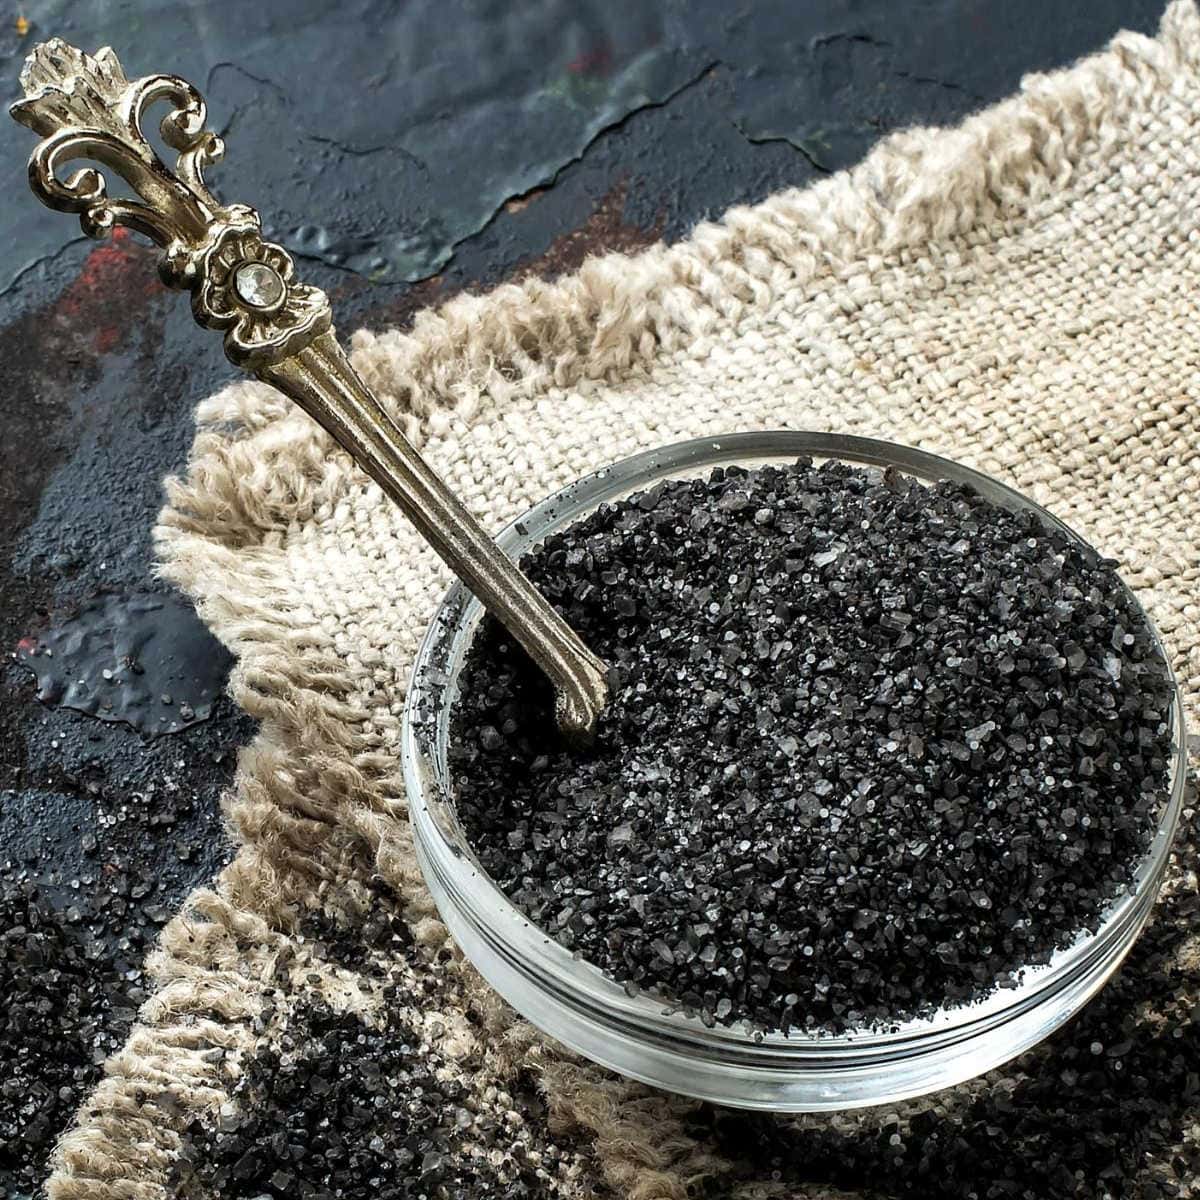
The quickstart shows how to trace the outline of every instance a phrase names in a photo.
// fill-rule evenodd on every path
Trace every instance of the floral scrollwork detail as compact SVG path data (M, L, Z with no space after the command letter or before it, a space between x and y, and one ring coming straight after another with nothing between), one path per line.
M225 352L236 364L253 369L289 357L330 326L329 305L320 290L293 282L294 264L285 250L262 239L258 214L244 205L221 205L204 182L203 170L223 155L222 139L208 129L205 101L191 84L174 76L158 75L130 81L110 48L89 55L55 38L34 49L20 77L26 98L11 106L12 115L42 138L29 160L30 182L36 194L50 207L79 214L84 232L99 238L122 224L150 237L167 251L159 271L167 285L192 291L194 316L203 326L225 330ZM170 106L159 127L165 144L178 153L173 171L167 167L142 132L146 111L160 101ZM136 198L110 197L106 179L93 165L65 172L68 163L87 158L117 174L132 190Z
M284 248L263 239L256 225L223 225L193 259L196 284L192 291L192 308L197 321L206 327L225 330L226 355L238 365L253 366L287 357L331 326L331 312L325 293L316 288L294 282L294 262Z

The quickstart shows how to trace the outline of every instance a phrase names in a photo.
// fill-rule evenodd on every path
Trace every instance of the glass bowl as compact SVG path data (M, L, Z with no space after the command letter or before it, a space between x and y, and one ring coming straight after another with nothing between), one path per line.
M450 589L418 650L404 714L402 762L418 858L440 914L466 956L498 992L538 1028L597 1063L661 1088L728 1105L773 1111L823 1111L890 1103L954 1085L1008 1060L1048 1036L1082 1007L1117 969L1149 916L1162 879L1179 816L1185 780L1182 701L1156 632L1154 636L1174 693L1171 712L1173 749L1159 827L1128 891L1108 907L1098 928L980 1000L880 1030L865 1029L836 1035L798 1030L755 1036L745 1027L710 1027L645 995L631 996L592 965L576 958L518 911L479 865L456 817L447 762L450 717L466 653L484 610L461 583ZM715 466L760 466L808 456L879 468L891 466L924 481L949 480L970 484L991 501L1008 508L1029 510L1079 543L1081 539L1046 511L1007 487L975 471L925 452L877 440L842 435L780 431L695 440L642 453L583 478L535 507L500 533L498 543L514 559L601 504L664 481L706 473Z

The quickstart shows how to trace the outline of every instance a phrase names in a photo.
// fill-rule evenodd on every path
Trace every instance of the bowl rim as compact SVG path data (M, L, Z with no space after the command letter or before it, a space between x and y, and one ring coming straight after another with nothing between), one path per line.
M776 1067L809 1059L870 1062L876 1055L925 1052L978 1035L1051 998L1118 948L1125 953L1153 905L1178 824L1186 780L1186 742L1181 692L1160 634L1128 584L1120 582L1151 633L1171 690L1172 747L1167 788L1158 826L1127 890L1108 905L1095 931L1082 933L1043 965L1026 967L1015 983L1004 982L973 1002L942 1007L884 1028L860 1027L837 1033L802 1026L756 1033L743 1024L707 1026L697 1016L643 991L630 995L597 967L575 956L521 913L481 866L457 820L444 761L431 761L426 746L446 746L454 693L447 700L484 609L460 581L454 584L438 606L414 658L402 719L401 758L412 823L426 873L432 870L498 951L546 992L612 1027L724 1058L729 1053ZM495 538L503 551L515 558L599 504L649 487L663 479L680 478L720 466L759 465L808 457L870 467L895 467L923 482L938 479L967 483L1003 507L1035 512L1045 523L1098 554L1088 541L1036 502L982 472L930 452L877 438L793 430L765 430L685 440L639 452L592 472L557 491L506 525Z

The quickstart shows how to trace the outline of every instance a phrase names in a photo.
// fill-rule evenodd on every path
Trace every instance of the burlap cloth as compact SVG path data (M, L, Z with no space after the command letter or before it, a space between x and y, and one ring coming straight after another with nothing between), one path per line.
M1114 557L1161 629L1183 684L1192 729L1200 724L1200 21L1191 0L1170 6L1157 39L1126 34L1068 71L1026 79L1019 95L948 130L912 130L886 139L858 168L699 227L683 244L594 259L556 283L531 279L420 314L410 332L357 333L355 364L454 489L491 529L579 475L648 446L699 435L771 427L847 431L919 445L993 474L1041 502ZM401 516L308 419L267 388L239 382L202 404L187 478L171 481L157 536L163 565L238 659L231 692L262 724L225 802L237 858L168 925L152 963L159 990L59 1149L51 1196L146 1200L164 1195L188 1118L215 1119L244 1058L316 998L372 1019L379 991L370 971L330 961L304 927L318 909L353 935L366 913L392 903L417 936L415 950L389 963L387 947L363 952L395 977L424 980L426 994L410 1016L416 1040L466 1081L476 1110L495 1109L544 1169L546 1194L680 1198L691 1188L744 1197L910 1192L914 1186L887 1148L927 1140L929 1194L986 1196L996 1161L1059 1157L1067 1182L1046 1167L1045 1195L1068 1194L1089 1160L1051 1102L986 1125L997 1155L973 1182L950 1156L956 1124L1019 1108L1026 1089L1054 1089L1058 1040L979 1081L923 1102L830 1118L760 1118L725 1136L722 1113L615 1078L548 1043L497 1000L447 944L414 862L396 751L409 661L448 576ZM1114 1197L1189 1194L1199 1116L1194 1096L1165 1097L1162 1120L1097 1092L1121 1164L1107 1185ZM1167 901L1158 918L1157 957L1111 1019L1135 1042L1172 1032L1195 1071L1196 1042L1181 1035L1200 989L1200 961L1186 912ZM1189 811L1167 897L1195 892ZM523 1108L531 1086L545 1094L544 1116ZM265 988L283 989L263 1020Z

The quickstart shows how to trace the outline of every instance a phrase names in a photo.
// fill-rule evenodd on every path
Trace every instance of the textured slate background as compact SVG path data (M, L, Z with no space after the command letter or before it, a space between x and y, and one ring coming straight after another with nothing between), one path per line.
M1157 0L1019 0L1003 5L977 0L840 0L619 4L574 0L507 3L278 0L249 4L38 0L2 17L0 70L9 96L32 43L56 33L89 50L111 43L131 76L171 70L199 84L229 153L212 178L222 196L261 207L268 232L295 252L303 275L331 292L341 330L404 323L415 309L525 271L559 273L594 252L683 236L697 220L853 163L887 131L915 123L945 123L1013 91L1025 72L1058 66L1101 45L1120 27L1152 31L1162 6ZM38 889L58 909L79 901L78 878L107 880L117 901L88 907L72 925L96 950L97 980L135 966L160 917L229 854L215 806L252 724L218 695L228 661L188 610L153 579L148 533L160 503L160 479L184 464L195 402L232 377L215 336L194 329L186 303L157 284L151 252L129 237L98 245L82 239L73 218L43 210L27 191L24 165L33 136L7 121L0 125L0 635L8 653L0 666L0 885ZM146 675L113 685L105 678L134 644ZM106 1016L108 1037L119 1038L132 1013L118 1004ZM0 994L17 994L15 969L0 960ZM47 1142L63 1118L59 1113L38 1135Z

